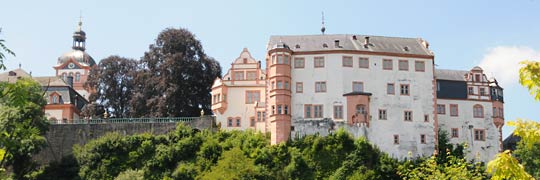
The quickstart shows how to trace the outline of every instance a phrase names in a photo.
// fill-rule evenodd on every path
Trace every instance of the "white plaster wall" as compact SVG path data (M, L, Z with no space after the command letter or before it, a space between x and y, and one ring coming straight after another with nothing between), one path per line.
M264 101L265 93L265 89L264 85L260 85L256 87L243 87L229 86L227 94L227 107L226 111L222 114L218 113L216 116L217 121L221 123L221 128L229 130L240 130L253 129L255 128L250 126L250 117L256 117L255 107L255 103L251 104L245 104L245 100L246 97L245 92L249 90L260 90L260 101ZM240 117L241 119L241 127L227 127L227 120L228 116L233 118ZM233 121L233 125L237 124L235 118Z
M460 100L438 99L436 104L445 104L446 108L446 114L438 114L439 123L439 127L447 132L451 143L458 144L463 143L467 143L468 148L467 151L467 159L475 159L479 158L481 161L486 162L494 158L494 156L498 153L499 147L499 139L500 135L498 130L493 123L493 117L492 102L488 101ZM484 111L484 118L474 118L473 113L473 106L477 104L483 105ZM474 141L474 129L485 129L486 137L486 141ZM450 116L450 104L458 104L458 117ZM459 138L451 138L451 128L458 128ZM469 124L474 127L469 128Z
M62 120L62 116L63 112L62 110L45 110L45 114L47 119L54 117L55 118L60 121Z
M292 112L293 121L303 119L304 113L304 104L323 104L325 118L333 118L333 105L343 104L344 119L347 113L346 99L343 94L352 92L352 81L360 81L364 83L364 91L372 93L370 103L371 127L366 130L367 138L382 150L397 158L405 158L409 151L415 156L422 156L431 155L434 150L433 105L433 81L432 60L428 59L408 58L401 58L384 56L341 54L326 54L322 55L311 55L293 56L305 58L305 69L292 69ZM315 81L327 81L327 93L315 93ZM314 68L313 57L325 56L325 68ZM399 83L410 84L410 96L399 95ZM369 69L360 69L358 63L358 57L369 57ZM342 56L353 56L353 67L342 67ZM393 59L393 70L382 70L382 59ZM398 71L398 60L409 60L409 71ZM425 72L415 72L414 65L415 60L425 61ZM402 119L405 110L413 111L413 122L407 122ZM395 95L386 95L386 89L387 83L395 83ZM386 109L388 120L378 120L378 109ZM303 93L296 93L295 82L303 82ZM400 145L394 145L393 139L394 134L400 134ZM420 134L426 134L426 144L420 144ZM424 122L424 114L429 115L430 122Z

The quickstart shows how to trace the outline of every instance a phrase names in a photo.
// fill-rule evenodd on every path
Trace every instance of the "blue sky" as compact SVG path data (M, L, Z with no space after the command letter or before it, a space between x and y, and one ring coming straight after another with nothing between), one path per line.
M17 57L8 57L6 66L10 69L16 68L20 62L25 70L30 71L36 76L55 75L52 66L56 64L57 58L71 48L72 34L76 27L81 11L83 18L83 29L87 34L87 50L97 61L113 54L139 59L154 40L159 32L168 27L184 27L193 32L202 43L207 54L217 59L226 70L244 47L248 47L255 59L263 60L267 41L270 35L287 35L320 34L321 12L325 12L327 34L359 34L406 37L420 37L429 41L430 47L435 53L437 68L468 70L477 65L482 65L489 75L493 75L500 80L505 89L505 120L520 118L540 120L540 103L534 101L527 91L517 83L517 62L525 59L540 60L540 2L536 0L523 0L427 1L336 1L231 1L130 1L33 1L21 0L3 2L0 14L0 26L3 30L1 36L9 47L17 53ZM503 131L505 137L512 131L506 126Z

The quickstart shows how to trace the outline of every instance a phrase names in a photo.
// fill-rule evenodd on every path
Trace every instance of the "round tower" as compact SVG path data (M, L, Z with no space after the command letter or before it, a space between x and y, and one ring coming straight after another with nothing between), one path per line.
M267 82L266 86L267 92L267 110L269 126L271 134L271 144L276 144L289 140L291 129L291 83L292 85L291 76L291 58L292 52L286 44L280 42L273 47L268 51L266 64L267 66Z

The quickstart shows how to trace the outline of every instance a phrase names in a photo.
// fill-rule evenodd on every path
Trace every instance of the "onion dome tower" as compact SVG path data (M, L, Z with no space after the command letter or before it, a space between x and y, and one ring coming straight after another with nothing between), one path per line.
M82 17L79 22L76 30L73 34L72 50L64 54L58 58L57 64L53 67L56 72L56 76L61 77L64 81L72 86L78 93L82 95L87 99L89 94L87 90L83 88L83 86L87 79L91 68L97 65L94 60L86 51L86 33L82 29Z

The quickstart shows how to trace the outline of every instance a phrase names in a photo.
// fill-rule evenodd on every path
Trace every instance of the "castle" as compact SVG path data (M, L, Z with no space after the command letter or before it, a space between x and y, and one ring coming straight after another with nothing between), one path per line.
M34 77L19 67L19 68L4 73L0 73L0 81L13 82L23 77L35 79L40 84L45 92L45 98L47 102L44 108L46 118L51 122L56 123L63 123L70 122L74 120L81 119L81 112L85 105L89 103L88 99L90 92L83 86L87 79L91 68L97 66L93 58L85 51L86 47L86 34L82 29L82 21L80 21L76 30L73 34L73 43L72 50L64 54L58 58L57 64L53 67L55 71L55 76Z
M293 138L311 134L327 135L339 128L344 128L356 137L363 136L391 156L400 159L432 155L436 147L439 129L447 131L451 143L467 143L468 159L475 159L486 162L501 150L502 133L501 129L504 124L503 91L494 78L488 78L480 67L475 67L468 71L436 69L434 53L429 49L429 43L423 39L346 34L332 35L271 36L267 45L265 69L245 48L222 78L217 78L212 87L212 109L222 129L235 130L253 129L262 132L270 132L272 144L277 144Z

